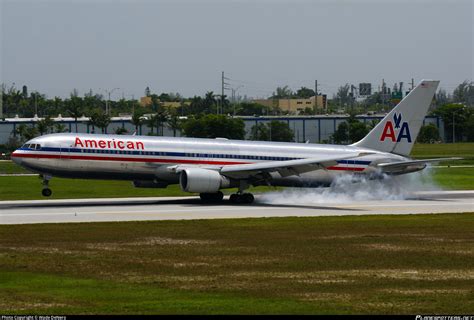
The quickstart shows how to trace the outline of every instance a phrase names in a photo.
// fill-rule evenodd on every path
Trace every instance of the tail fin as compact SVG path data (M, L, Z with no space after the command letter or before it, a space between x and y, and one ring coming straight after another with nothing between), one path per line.
M423 123L424 118L428 110L439 83L439 81L429 80L423 80L389 113L360 141L351 145L358 147L368 148L380 151L393 153L405 156L409 155Z

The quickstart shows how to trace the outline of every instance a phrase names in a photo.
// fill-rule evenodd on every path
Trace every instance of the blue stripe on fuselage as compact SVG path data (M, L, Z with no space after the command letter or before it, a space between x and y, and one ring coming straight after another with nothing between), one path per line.
M154 151L134 150L101 149L64 148L44 147L38 150L26 148L19 148L18 150L42 152L40 151L51 152L62 152L77 153L100 154L134 155L147 156L160 156L177 157L200 158L209 158L230 159L253 160L282 161L295 160L304 158L286 157L260 156L250 155L213 154L205 153L191 153ZM369 165L372 161L352 160L338 160L337 164L364 165Z

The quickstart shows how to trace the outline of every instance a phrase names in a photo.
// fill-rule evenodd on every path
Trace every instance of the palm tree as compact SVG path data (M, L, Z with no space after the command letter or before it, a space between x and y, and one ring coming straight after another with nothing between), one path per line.
M138 111L135 111L133 114L131 119L131 123L135 126L135 130L137 134L141 134L142 116L143 115L142 112Z
M167 125L173 132L173 137L176 137L176 131L181 129L181 121L177 115L172 115L169 119L168 117Z
M54 124L52 119L49 116L37 122L37 129L40 135L42 135L46 133L48 133L49 130L53 125Z
M205 94L204 103L204 107L209 111L207 112L212 113L212 107L217 105L216 97L212 90L210 91Z
M71 117L73 117L75 121L75 130L76 134L78 132L77 125L77 119L82 116L83 112L82 103L82 99L77 96L78 95L72 94L71 93L70 99L66 100L68 107L67 111Z
M157 120L157 116L155 113L154 115L150 115L148 119L146 121L147 126L151 129L149 135L154 135L153 129L156 127Z
M156 115L157 126L157 134L163 136L163 125L167 120L167 114L165 112L161 112Z
M93 126L100 128L102 133L106 133L106 129L107 127L110 123L110 116L108 115L100 109L96 109L92 114L90 118L90 121Z

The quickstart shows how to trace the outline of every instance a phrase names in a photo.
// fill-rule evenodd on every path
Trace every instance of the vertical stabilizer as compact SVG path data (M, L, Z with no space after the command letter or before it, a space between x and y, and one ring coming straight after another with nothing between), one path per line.
M351 145L358 147L368 148L380 151L393 153L405 156L409 155L417 137L427 112L438 86L439 81L429 80L423 80L394 108L360 141Z

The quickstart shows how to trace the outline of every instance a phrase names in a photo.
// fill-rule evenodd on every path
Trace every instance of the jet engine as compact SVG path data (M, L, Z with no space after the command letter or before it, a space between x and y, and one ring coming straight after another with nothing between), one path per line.
M184 170L180 172L180 177L179 181L181 189L186 192L201 193L213 193L218 192L222 188L227 188L231 186L231 182L228 178L223 176L216 171L206 169L196 168L190 168Z

